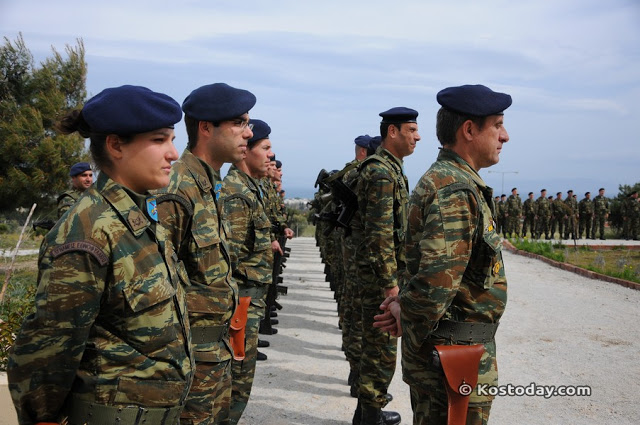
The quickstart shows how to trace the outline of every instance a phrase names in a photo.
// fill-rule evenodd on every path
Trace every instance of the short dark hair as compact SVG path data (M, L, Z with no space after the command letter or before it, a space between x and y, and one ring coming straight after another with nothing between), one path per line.
M442 146L451 145L452 147L455 143L455 136L457 131L464 122L470 120L478 127L482 130L486 121L486 117L480 117L462 114L455 112L441 106L437 114L436 123L436 134L438 139Z
M388 133L388 129L391 125L395 126L400 132L402 123L395 123L381 122L380 127L381 140L385 140L386 138Z
M187 149L192 150L197 145L198 133L199 122L201 121L194 118L185 114L184 119L187 134L188 138ZM213 127L218 127L220 124L220 122L212 122Z

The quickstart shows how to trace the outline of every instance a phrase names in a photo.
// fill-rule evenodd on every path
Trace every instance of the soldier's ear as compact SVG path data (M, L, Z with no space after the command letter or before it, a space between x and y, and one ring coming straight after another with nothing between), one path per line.
M124 145L118 135L112 134L106 135L105 143L105 147L108 154L112 159L121 159L123 155L122 146Z

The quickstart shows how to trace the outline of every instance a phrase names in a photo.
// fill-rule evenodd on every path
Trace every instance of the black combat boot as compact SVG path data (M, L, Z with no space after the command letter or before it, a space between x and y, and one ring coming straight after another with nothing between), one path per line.
M383 411L379 408L368 406L361 406L361 416L362 414L360 425L399 425L401 422L401 417L398 412L390 411Z
M359 399L354 414L354 415L352 419L352 425L360 425L361 423L361 405Z
M258 351L257 354L257 360L260 361L266 361L268 357L267 356L267 355L263 353Z
M262 348L269 347L270 345L269 341L258 339L258 345L257 343L258 348Z

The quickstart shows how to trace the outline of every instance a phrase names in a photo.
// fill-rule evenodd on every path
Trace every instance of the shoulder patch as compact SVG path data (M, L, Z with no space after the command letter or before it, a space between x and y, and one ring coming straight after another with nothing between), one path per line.
M157 196L157 203L159 204L166 201L174 201L179 203L188 211L189 215L193 215L193 209L190 203L183 197L176 194L162 194Z
M101 266L105 266L108 262L108 257L95 243L88 241L76 241L74 242L70 242L54 247L51 252L54 258L57 258L62 255L69 252L76 251L81 251L86 252L93 256L98 262Z

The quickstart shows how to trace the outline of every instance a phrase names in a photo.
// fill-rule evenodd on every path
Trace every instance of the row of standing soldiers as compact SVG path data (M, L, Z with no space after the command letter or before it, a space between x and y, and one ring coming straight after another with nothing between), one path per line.
M559 238L570 239L580 239L584 235L589 239L595 239L598 232L600 239L605 240L604 231L605 223L610 211L609 199L604 196L605 188L600 188L597 196L592 201L590 192L586 192L584 197L579 203L572 190L567 191L567 196L563 199L562 192L557 192L555 200L552 196L546 197L547 189L542 189L538 198L534 200L534 192L529 192L527 199L522 203L516 188L512 188L512 193L508 198L504 195L493 198L496 204L498 233L502 233L506 237L525 237L529 231L533 238L538 239L544 235L545 239L552 239L557 232Z

